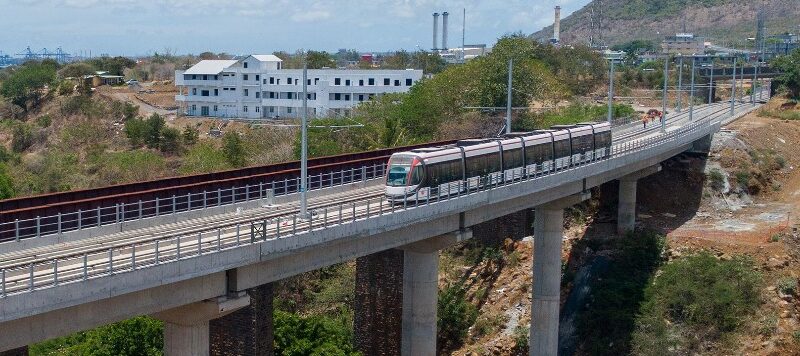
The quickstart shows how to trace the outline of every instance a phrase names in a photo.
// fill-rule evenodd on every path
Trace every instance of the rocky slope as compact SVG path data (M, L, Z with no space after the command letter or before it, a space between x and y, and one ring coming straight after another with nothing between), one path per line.
M756 14L761 8L765 12L767 32L771 34L787 32L797 32L800 9L796 0L758 0L754 1L736 0L594 0L561 21L561 39L563 43L589 43L593 21L595 43L613 45L636 39L648 39L658 41L665 35L681 32L685 23L686 30L706 37L718 43L736 46L747 46L746 38L755 36ZM532 34L534 38L546 40L552 36L552 25Z

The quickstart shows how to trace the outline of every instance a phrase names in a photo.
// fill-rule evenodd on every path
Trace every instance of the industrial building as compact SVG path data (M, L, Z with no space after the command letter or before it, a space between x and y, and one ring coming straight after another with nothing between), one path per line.
M666 36L661 43L662 53L665 54L699 55L705 54L705 41L703 37L698 37L691 33L677 33L673 36Z
M279 58L273 55L251 55L238 60L203 60L186 70L176 70L175 81L179 94L175 96L179 106L179 112L188 116L259 119L299 117L302 109L302 69L283 69ZM386 93L399 93L408 91L413 84L422 78L422 70L367 70L345 69L311 69L307 74L308 112L309 116L347 116L355 105Z

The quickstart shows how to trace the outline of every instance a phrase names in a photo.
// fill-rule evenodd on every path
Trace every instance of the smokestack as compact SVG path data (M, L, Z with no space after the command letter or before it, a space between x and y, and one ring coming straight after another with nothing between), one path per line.
M433 13L433 43L432 50L437 50L438 34L438 21L439 13Z
M447 41L448 35L448 17L449 13L447 12L443 12L442 15L442 49L444 50L448 49Z
M555 17L553 29L553 38L556 43L560 41L560 10L561 10L560 6L555 6Z

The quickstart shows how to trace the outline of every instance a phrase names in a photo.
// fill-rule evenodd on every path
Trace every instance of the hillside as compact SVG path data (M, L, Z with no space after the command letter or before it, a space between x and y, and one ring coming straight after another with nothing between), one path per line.
M589 43L592 25L592 13L594 9L595 41L610 45L619 44L635 39L659 40L665 35L682 31L685 20L686 30L706 37L716 42L743 47L747 46L746 38L755 36L756 16L759 9L764 9L766 16L767 33L797 32L800 18L800 8L795 0L760 0L754 1L732 0L593 0L583 8L561 20L561 43ZM553 29L551 25L533 34L536 39L545 40L551 38Z

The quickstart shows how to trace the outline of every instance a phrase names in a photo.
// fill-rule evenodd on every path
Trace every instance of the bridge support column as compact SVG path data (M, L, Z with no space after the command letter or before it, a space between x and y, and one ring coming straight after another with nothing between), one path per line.
M636 205L637 185L637 181L642 178L658 172L662 169L660 165L655 165L628 175L619 179L619 196L617 222L617 233L622 235L635 229Z
M356 278L354 312L354 342L357 350L366 355L379 355L384 356L400 354L402 306L403 250L391 249L358 258L356 262Z
M211 300L207 300L183 306L155 314L154 317L165 322L164 331L164 354L168 356L205 356L209 355L209 321L228 314L250 304L250 298L245 292L235 297L221 297Z
M579 203L589 198L591 194L587 192L564 198L535 207L534 230L533 285L531 311L531 325L529 339L529 356L556 356L558 349L559 310L560 302L561 250L563 235L563 217L565 208Z
M210 321L210 331L209 347L211 356L234 356L238 355L257 356L270 356L274 355L273 344L274 340L273 327L273 284L270 283L246 290L250 298L250 304L229 314Z

